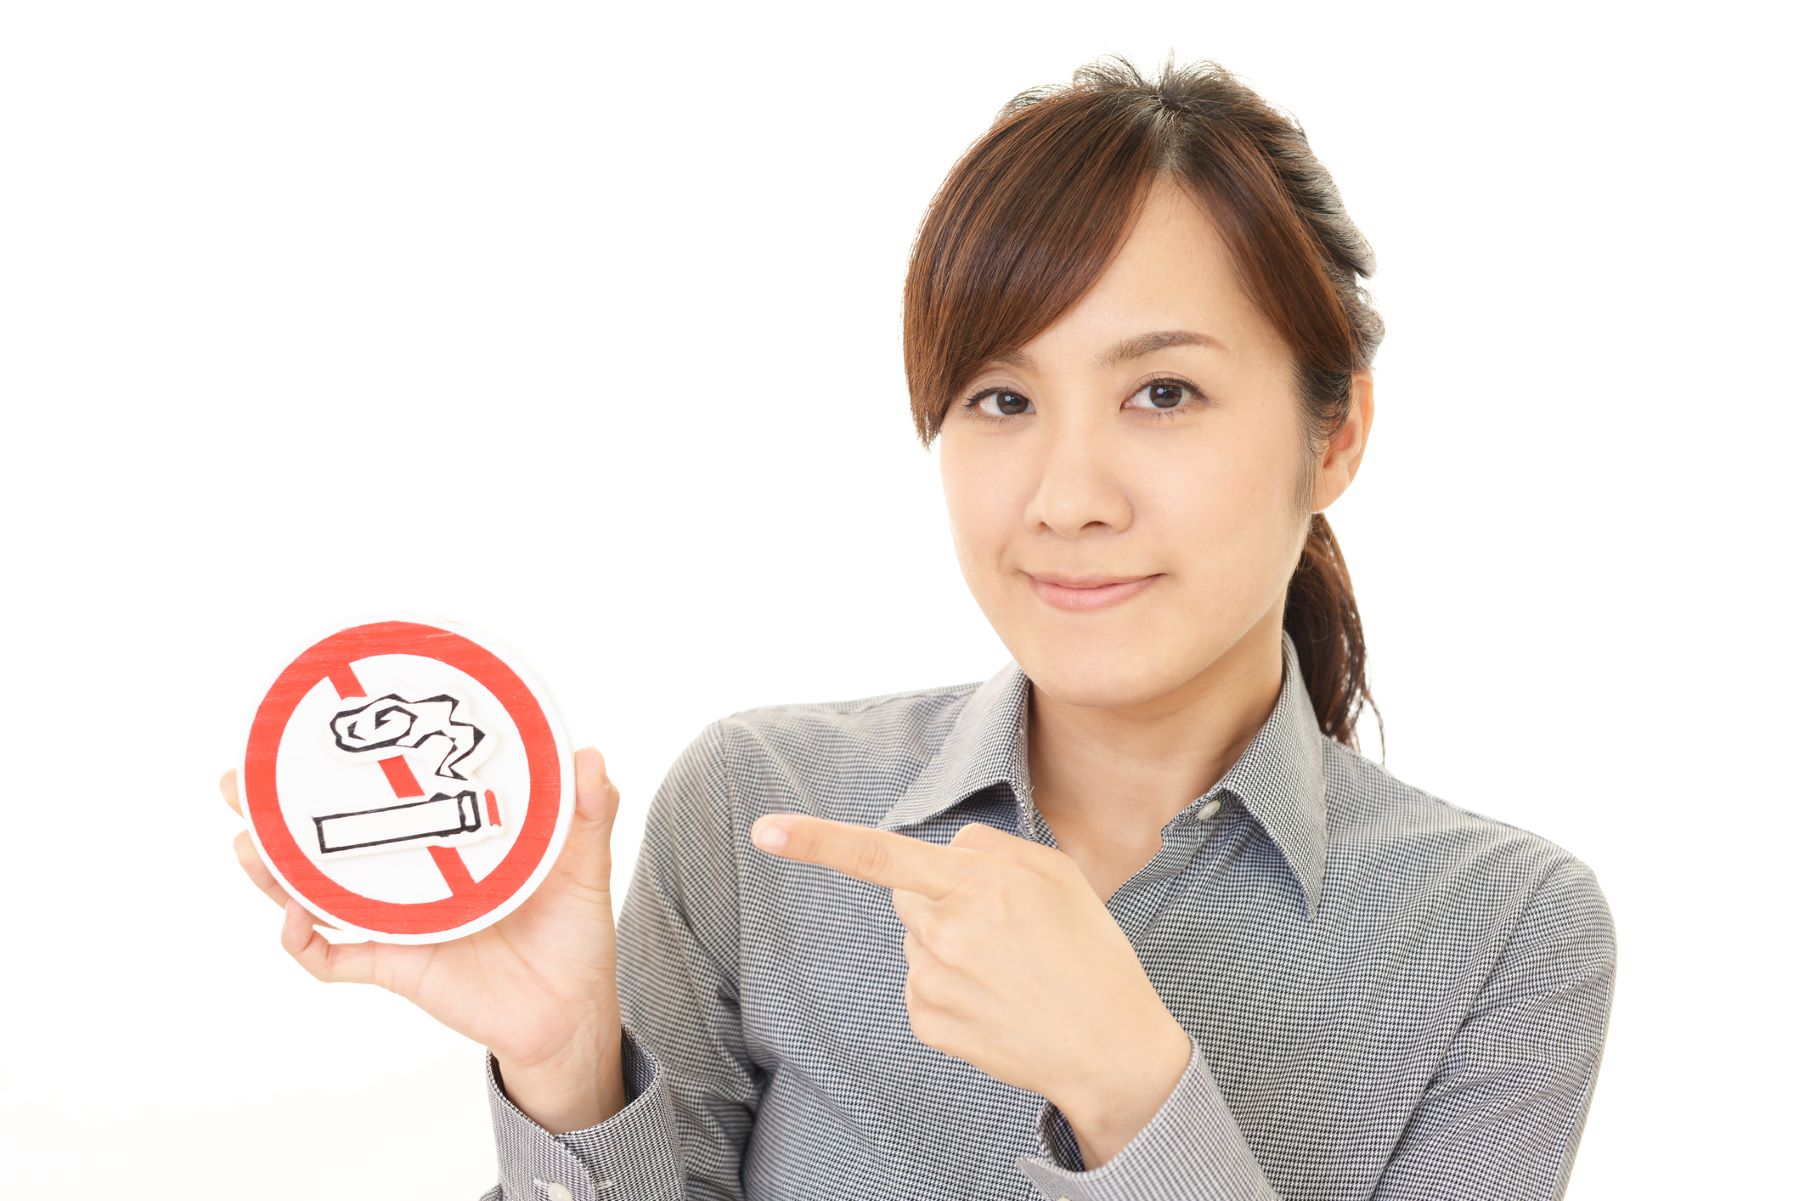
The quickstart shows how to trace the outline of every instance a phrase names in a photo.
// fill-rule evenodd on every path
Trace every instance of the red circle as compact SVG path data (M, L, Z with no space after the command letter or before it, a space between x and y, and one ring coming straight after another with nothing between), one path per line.
M365 931L399 934L435 933L459 927L498 907L528 881L548 851L556 826L562 790L560 754L549 722L531 688L497 655L458 633L419 623L392 620L348 628L319 641L292 661L267 693L253 720L245 762L245 807L263 848L290 886L332 915ZM276 786L276 753L300 700L324 679L358 659L381 654L409 654L437 660L480 682L499 700L518 729L527 757L530 792L519 832L504 859L469 889L427 902L394 902L365 897L344 887L319 868L296 843L281 811Z

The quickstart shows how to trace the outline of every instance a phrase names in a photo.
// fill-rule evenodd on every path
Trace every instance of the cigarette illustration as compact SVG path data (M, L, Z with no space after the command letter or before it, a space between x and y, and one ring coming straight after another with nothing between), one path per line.
M314 817L321 854L438 838L479 831L500 824L493 791L487 790L485 810L477 801L475 790L466 789L454 794L438 793L428 799L411 800L377 808Z
M327 855L454 839L456 845L485 838L502 825L496 794L489 788L478 797L478 784L367 809L314 816L320 854ZM352 754L372 754L381 759L393 758L396 749L416 749L435 737L449 744L431 779L458 784L473 783L457 768L492 749L492 740L474 724L454 719L460 699L444 693L411 701L393 692L373 699L358 698L331 718L330 725L337 748Z

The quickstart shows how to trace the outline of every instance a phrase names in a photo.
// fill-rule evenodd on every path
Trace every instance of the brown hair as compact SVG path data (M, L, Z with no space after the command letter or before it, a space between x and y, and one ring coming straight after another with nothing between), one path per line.
M917 434L928 449L961 385L987 361L1032 339L1083 296L1111 262L1159 173L1171 173L1213 216L1230 250L1241 286L1291 350L1306 437L1295 512L1309 509L1312 468L1349 413L1350 375L1370 366L1385 327L1356 278L1374 273L1374 251L1346 214L1334 181L1314 156L1301 126L1209 59L1179 69L1165 61L1159 80L1149 83L1127 59L1114 55L1078 68L1070 85L1033 87L1015 95L951 170L931 202L915 241L903 292L904 358ZM1356 720L1365 701L1374 708L1365 677L1366 654L1348 569L1324 514L1313 512L1304 546L1288 586L1282 624L1296 645L1321 730L1354 749Z

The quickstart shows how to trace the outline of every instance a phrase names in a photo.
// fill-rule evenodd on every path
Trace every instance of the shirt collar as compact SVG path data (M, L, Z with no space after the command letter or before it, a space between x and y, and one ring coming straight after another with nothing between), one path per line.
M1276 705L1236 762L1212 788L1186 806L1177 820L1185 820L1221 792L1235 798L1253 817L1282 854L1304 891L1309 917L1316 909L1323 884L1326 844L1326 803L1320 730L1291 635L1283 629L1283 677ZM1030 681L1016 661L1011 660L970 693L936 752L881 819L879 828L893 830L911 826L946 811L987 787L1006 782L1022 806L1031 804L1024 744Z

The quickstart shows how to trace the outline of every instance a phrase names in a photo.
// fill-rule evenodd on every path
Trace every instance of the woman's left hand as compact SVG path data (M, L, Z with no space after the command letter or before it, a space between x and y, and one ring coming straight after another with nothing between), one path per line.
M894 910L906 928L906 1002L912 1027L919 1040L1016 1087L1041 1094L1062 1109L1085 1143L1101 1123L1122 1124L1124 1132L1139 1129L1165 1101L1189 1061L1190 1039L1157 994L1128 939L1073 859L1063 852L974 821L964 825L946 847L897 833L804 815L764 815L752 827L755 846L781 857L812 862L892 890ZM771 826L788 832L781 848L765 846L755 838Z

